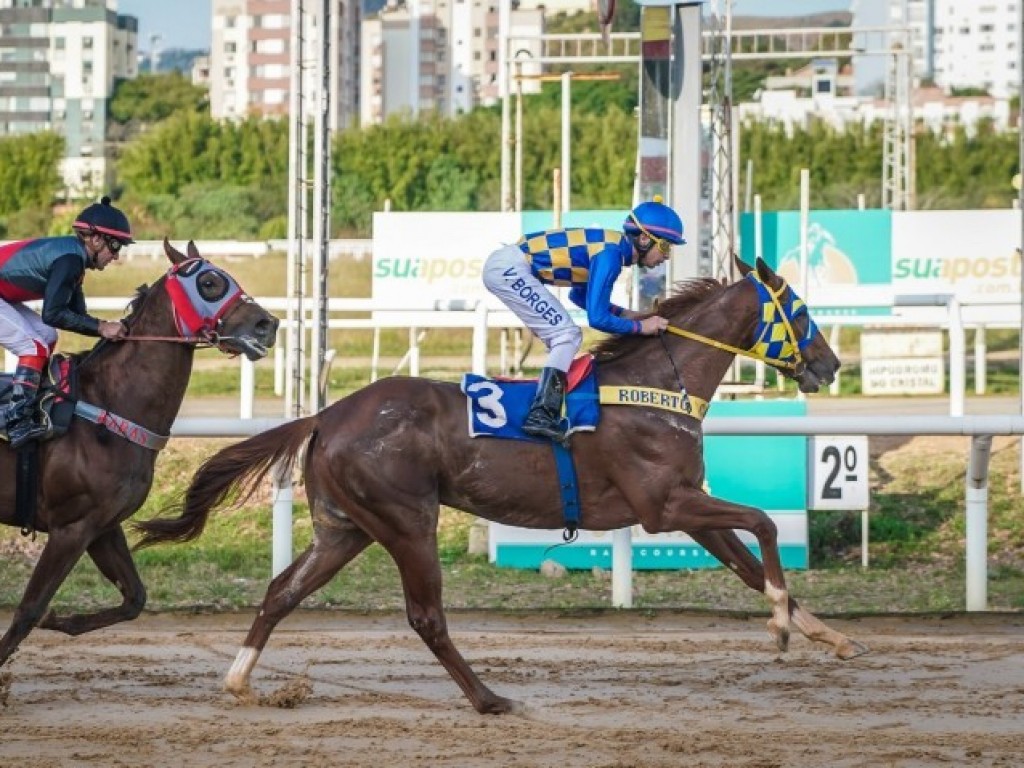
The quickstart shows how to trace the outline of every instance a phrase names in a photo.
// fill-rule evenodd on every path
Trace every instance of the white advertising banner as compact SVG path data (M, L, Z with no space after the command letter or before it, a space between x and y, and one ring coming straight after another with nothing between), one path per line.
M522 214L515 212L448 213L414 212L391 213L377 212L373 219L373 250L372 298L390 303L407 303L411 309L427 303L451 301L483 302L491 310L505 310L504 305L485 288L482 279L483 264L492 252L503 245L516 242L524 233ZM628 306L632 269L624 269L613 290L612 301L620 306ZM568 288L551 288L579 325L586 325L586 313L568 301Z
M1019 303L1021 261L1018 249L1021 234L1019 210L1003 210L895 212L892 216L892 284L897 293L954 293L962 303Z
M426 301L452 300L485 301L489 308L502 309L503 305L486 290L481 277L483 264L492 251L504 244L515 242L521 235L519 213L442 213L416 212L388 213L378 212L373 216L373 263L372 298L390 302L408 301L411 307Z

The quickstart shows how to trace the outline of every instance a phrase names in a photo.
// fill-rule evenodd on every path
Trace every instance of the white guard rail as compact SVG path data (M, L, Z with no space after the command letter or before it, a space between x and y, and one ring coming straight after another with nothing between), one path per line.
M950 435L971 437L966 479L966 610L983 611L987 609L988 468L993 436L1024 435L1024 415L991 416L934 416L900 417L841 416L731 418L709 417L704 424L705 434L757 436L788 435L820 436L905 435ZM241 437L250 436L285 423L288 419L234 419L180 418L171 429L173 437ZM276 478L274 491L273 538L273 575L280 573L292 560L292 492L289 478ZM614 532L612 602L615 607L632 607L632 574L630 528Z

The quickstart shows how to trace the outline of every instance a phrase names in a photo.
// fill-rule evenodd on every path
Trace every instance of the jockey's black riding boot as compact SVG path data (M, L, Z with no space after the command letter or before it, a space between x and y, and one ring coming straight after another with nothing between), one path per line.
M542 371L538 386L538 390L522 428L529 435L561 441L566 436L561 424L562 409L567 385L566 373L546 366Z
M11 448L18 449L28 441L44 435L47 430L46 426L37 421L35 402L41 378L40 371L20 365L16 369L12 384L10 403L5 413L8 436Z

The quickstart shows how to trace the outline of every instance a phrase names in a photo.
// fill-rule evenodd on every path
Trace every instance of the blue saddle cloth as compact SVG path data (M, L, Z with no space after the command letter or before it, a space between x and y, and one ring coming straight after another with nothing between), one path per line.
M470 437L490 437L541 442L550 441L526 434L521 428L537 390L537 380L506 380L489 378L468 372L463 378L460 388L467 397L468 429ZM598 424L600 413L597 394L598 390L595 371L593 366L566 396L563 419L568 421L567 435L579 431L593 431Z

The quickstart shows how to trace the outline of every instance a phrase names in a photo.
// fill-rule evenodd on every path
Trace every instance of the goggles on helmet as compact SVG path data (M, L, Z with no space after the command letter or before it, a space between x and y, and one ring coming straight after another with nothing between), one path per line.
M629 217L643 234L650 238L654 245L661 253L667 255L671 253L672 243L666 239L660 238L651 233L639 220L633 212L630 212Z

